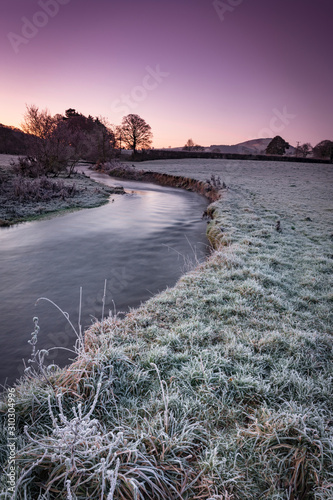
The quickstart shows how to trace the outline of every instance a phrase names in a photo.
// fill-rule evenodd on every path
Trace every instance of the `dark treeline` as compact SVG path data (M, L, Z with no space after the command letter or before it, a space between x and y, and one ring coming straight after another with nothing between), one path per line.
M99 165L103 165L120 155L123 148L131 149L134 155L139 148L151 148L152 135L151 128L140 116L132 114L123 117L121 125L117 126L111 124L103 117L86 116L72 108L67 109L64 115L58 114L52 116L47 109L41 110L35 105L27 106L21 132L4 126L2 132L3 139L0 153L15 154L22 155L19 161L17 173L24 176L35 177L52 175L56 176L67 173L70 177L79 161L84 160Z
M290 145L279 136L274 137L268 145L265 152L260 154L242 153L227 153L219 152L218 148L214 151L204 151L204 147L197 145L190 138L181 151L151 149L152 138L151 127L138 115L131 114L125 117L119 126L110 125L104 117L98 117L86 116L72 108L67 109L64 115L58 114L52 117L47 110L40 111L35 105L28 106L24 119L22 130L0 124L0 154L22 155L26 157L21 164L23 173L34 176L41 174L56 174L67 169L70 175L79 160L86 160L93 163L104 164L113 158L121 155L122 149L131 149L133 153L131 159L139 161L159 159L203 158L267 161L276 161L328 163L333 162L333 141L323 140L314 147L309 143L298 145L295 151L295 155L285 155Z
M197 151L181 151L159 150L146 150L136 153L135 157L135 161L145 161L163 159L173 159L196 158L205 158L239 160L271 161L297 162L308 163L329 163L332 161L328 159L310 158L303 158L292 156L271 155L259 154L254 155L250 154L203 152Z
M106 120L100 117L85 116L71 108L65 111L65 115L58 114L53 116L46 110L39 110L37 106L32 105L27 107L22 127L27 136L26 140L27 146L26 158L20 159L21 174L34 177L51 174L56 176L62 172L73 173L75 165L82 159L97 163L105 163L113 156L115 145L115 135Z

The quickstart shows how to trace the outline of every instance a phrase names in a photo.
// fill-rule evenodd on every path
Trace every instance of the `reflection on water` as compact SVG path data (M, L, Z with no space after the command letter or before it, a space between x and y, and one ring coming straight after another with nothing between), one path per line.
M0 383L15 381L23 372L22 359L28 360L32 348L27 342L33 329L32 317L38 316L40 328L38 348L61 347L71 348L76 337L61 314L48 302L42 301L35 306L36 300L42 296L51 300L68 313L73 324L78 321L79 291L83 286L83 326L89 326L95 317L100 319L105 278L107 281L106 313L115 306L117 311L128 311L130 307L135 307L156 293L174 284L184 271L186 258L195 259L195 255L202 260L209 251L205 235L206 225L200 218L207 205L206 199L196 194L176 189L116 180L102 174L88 173L95 179L113 185L123 185L128 195L111 197L116 201L98 208L80 211L46 220L31 222L0 230L0 346L1 352ZM62 366L68 362L68 355L63 351L53 351L52 359Z

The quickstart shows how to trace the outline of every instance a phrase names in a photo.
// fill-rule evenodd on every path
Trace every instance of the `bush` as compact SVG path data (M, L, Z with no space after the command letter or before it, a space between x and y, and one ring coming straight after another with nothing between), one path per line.
M22 176L17 176L13 181L13 197L21 202L30 202L49 201L53 198L62 198L63 200L69 197L73 197L77 192L75 183L72 185L66 186L63 180L54 181L47 178L45 176L34 179L28 179Z

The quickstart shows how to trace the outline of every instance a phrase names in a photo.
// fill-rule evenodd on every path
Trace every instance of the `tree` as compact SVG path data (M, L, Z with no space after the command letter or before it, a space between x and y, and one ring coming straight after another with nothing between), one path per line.
M123 118L121 126L122 132L122 141L128 148L133 150L133 154L135 154L138 148L146 149L151 147L152 140L152 136L151 127L139 116L135 114L129 114Z
M76 110L72 108L70 108L65 111L66 120L67 119L75 117L80 116L80 114L76 112Z
M189 139L183 148L183 151L204 151L205 148L199 145L194 143L192 139Z
M67 152L61 143L61 138L56 132L57 126L59 122L59 118L52 117L47 109L40 111L36 105L27 106L27 108L22 126L23 131L29 135L27 143L27 154L29 161L25 164L29 166L29 175L46 175L51 173L56 175L67 166Z
M63 118L59 120L53 139L58 141L66 155L66 165L68 174L69 178L73 172L75 167L82 158L85 158L90 149L89 141L86 133L80 129L71 127L68 122L64 121Z
M81 159L104 164L114 156L115 137L110 125L105 118L86 117L72 108L65 111L65 116L58 114L52 117L48 110L40 111L35 105L27 106L27 111L24 117L23 129L29 136L27 161L21 163L23 173L34 176L51 174L57 175L62 171L67 171L69 176L73 173L74 168Z
M27 106L22 127L25 132L29 134L27 148L27 160L21 163L23 170L26 168L26 174L35 176L52 174L57 175L68 168L70 175L81 156L85 143L85 136L82 131L72 126L70 120L65 121L63 116L59 114L52 117L47 109L40 111L36 105Z
M283 139L279 136L275 136L268 145L266 149L266 154L279 155L284 155L287 148L288 150L289 148L289 143L288 143Z
M193 150L195 146L194 142L191 138L189 139L188 140L183 148L184 151L191 151Z
M114 157L115 147L115 135L111 128L111 127L107 120L103 116L95 119L95 123L93 131L88 135L90 140L90 150L88 154L88 159L95 162L99 164L104 164L110 160Z
M115 133L115 147L118 151L119 155L121 155L121 152L123 148L123 131L121 126L117 126L116 125L114 135Z
M296 157L301 157L306 158L312 151L312 147L310 143L305 143L302 145L298 145L296 149Z
M313 148L313 154L315 158L324 159L329 159L333 162L333 142L329 140L324 140L319 143Z

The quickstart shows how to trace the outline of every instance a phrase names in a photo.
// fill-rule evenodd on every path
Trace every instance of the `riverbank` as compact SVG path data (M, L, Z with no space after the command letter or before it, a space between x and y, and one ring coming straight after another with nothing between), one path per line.
M271 499L276 498L329 500L333 495L332 478L333 448L331 279L332 275L331 192L332 170L329 165L287 164L224 161L141 162L136 168L206 182L213 174L228 186L221 197L210 206L208 230L214 237L215 251L208 260L180 279L176 286L154 297L121 320L116 315L94 324L87 332L77 360L66 370L47 372L48 382L42 377L24 381L15 389L18 437L17 458L19 499L24 497L24 488L36 499L40 490L33 484L42 484L42 490L52 491L51 498L66 498L66 490L80 498L99 498L113 491L118 498L134 498L138 491L146 498L176 499L211 498L218 500ZM72 411L80 402L83 415ZM52 416L62 414L62 422L56 422ZM71 433L78 425L82 433ZM4 430L2 443L8 436Z
M60 176L56 178L43 178L33 179L22 177L16 174L11 162L16 161L17 157L9 155L0 155L0 227L9 226L21 222L48 217L56 214L84 208L93 208L108 202L112 194L121 194L125 192L120 188L109 188L93 181L84 175L77 173L68 178L67 176Z
M221 191L227 189L227 186L220 180L219 176L212 176L208 179L202 180L195 179L192 177L181 175L173 175L166 173L163 171L157 172L136 168L134 164L122 163L114 162L114 163L96 166L94 170L104 173L112 177L114 177L142 182L154 183L163 186L167 186L182 189L189 191L195 192L207 198L211 202L218 200L221 196Z
M66 328L66 322L60 314L44 301L35 306L36 299L41 296L47 297L65 309L73 320L78 316L79 291L82 286L83 296L81 321L84 329L91 325L94 317L101 317L104 280L107 280L105 310L129 311L168 286L173 286L185 271L203 261L209 252L209 246L205 235L207 223L201 218L208 205L205 199L199 195L182 190L115 179L90 170L85 166L81 170L95 181L109 186L120 185L126 190L126 196L113 196L114 202L89 210L82 210L46 220L23 224L0 231L0 267L1 271L0 308L1 326L0 351L7 354L0 364L0 383L12 384L24 373L22 358L26 360L30 358L31 349L28 343L33 316L38 316L42 334L38 343L40 349L61 346L71 348L76 340L75 334L70 328ZM52 351L52 361L64 368L72 356L67 350ZM20 315L16 315L16 305L20 310Z

